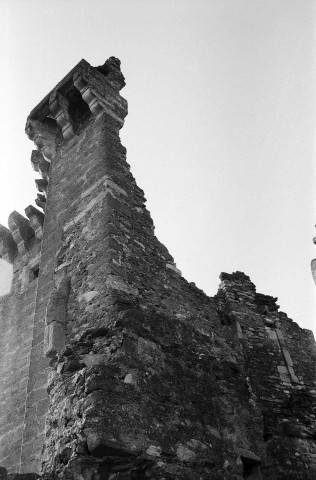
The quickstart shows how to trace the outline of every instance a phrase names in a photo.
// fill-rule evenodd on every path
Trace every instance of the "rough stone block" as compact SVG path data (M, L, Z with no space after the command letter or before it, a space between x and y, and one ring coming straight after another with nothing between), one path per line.
M282 351L285 361L288 367L292 367L293 365L293 363L290 355L288 350L283 348Z
M58 322L54 321L45 327L44 348L44 352L46 356L51 358L55 356L57 352L61 351L65 344L65 326Z

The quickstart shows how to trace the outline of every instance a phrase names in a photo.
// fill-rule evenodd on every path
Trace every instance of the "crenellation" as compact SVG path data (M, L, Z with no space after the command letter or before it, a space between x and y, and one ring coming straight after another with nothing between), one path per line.
M42 154L39 150L32 150L31 157L31 164L34 171L38 172L39 170L39 164L44 158Z
M14 259L18 252L17 244L16 243L10 230L5 227L2 225L0 225L0 252L1 258L10 263L13 263Z
M33 229L31 228L29 220L24 217L20 214L15 211L10 214L8 221L9 228L11 231L14 239L17 245L19 253L22 255L26 254L30 250L32 243L33 239L35 235Z
M87 62L82 64L75 73L73 81L75 86L80 92L84 100L89 106L90 111L97 117L105 112L116 120L121 128L124 123L124 118L127 113L127 101L121 97L118 92L125 84L124 78L120 71L119 64L119 60L111 57L104 65L104 68L93 69ZM103 73L107 71L106 75Z
M35 171L40 173L43 179L48 181L49 179L49 173L50 163L44 159L43 155L42 154L39 150L33 150L31 156L31 163L34 170Z

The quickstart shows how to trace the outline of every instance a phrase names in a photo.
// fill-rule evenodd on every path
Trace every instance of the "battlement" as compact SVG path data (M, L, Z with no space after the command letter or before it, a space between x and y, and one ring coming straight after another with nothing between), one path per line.
M33 206L29 206L25 211L28 217L26 218L14 210L10 215L8 221L9 229L0 224L0 254L2 258L13 265L13 271L12 292L23 292L27 286L29 282L38 277L39 264L40 260L40 251L43 228L44 215Z

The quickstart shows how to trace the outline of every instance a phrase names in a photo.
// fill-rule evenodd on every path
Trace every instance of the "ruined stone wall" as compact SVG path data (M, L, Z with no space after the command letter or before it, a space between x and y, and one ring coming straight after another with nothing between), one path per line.
M12 295L7 295L1 302L1 325L0 348L1 355L0 366L0 434L1 464L12 467L13 471L19 471L19 465L22 435L24 430L25 402L29 370L29 363L32 339L32 334L35 305L34 300L37 280L25 293L17 298Z
M40 254L40 240L38 236L38 230L31 228L30 222L15 211L9 217L9 230L2 226L0 232L0 240L1 252L4 259L14 263L12 288L10 294L0 297L0 312L1 324L0 347L0 464L8 467L13 471L19 471L22 440L25 430L25 403L30 375L30 359L33 335L36 296L38 281L38 270ZM32 207L29 213L34 217ZM40 219L42 214L38 212Z
M0 351L0 361L7 373L7 390L0 394L2 405L8 395L17 395L21 414L9 427L5 420L11 409L9 403L1 426L4 436L0 445L0 463L11 472L38 472L49 478L122 480L143 479L187 480L226 479L315 479L316 432L314 404L315 390L315 349L313 336L278 311L275 298L259 294L248 277L242 273L222 274L218 294L212 299L183 278L166 248L155 238L153 223L145 205L144 195L132 176L118 134L128 110L126 102L118 92L125 85L118 60L112 57L101 67L94 68L82 60L31 113L27 125L27 132L38 148L32 155L32 165L43 177L36 182L40 193L36 203L45 210L45 223L35 208L27 207L29 223L19 217L19 229L11 222L12 233L1 227L1 255L14 263L15 277L12 293L2 299L1 324L7 333ZM14 363L11 351L21 343L21 330L30 332L24 339L27 362L15 378L9 377ZM19 261L22 240L27 243L25 265ZM11 438L16 442L14 458L7 455ZM13 322L19 327L13 336L6 331ZM16 316L5 305L10 301ZM39 248L41 252L38 279Z
M217 299L225 322L236 326L246 364L246 370L255 401L261 406L264 429L263 436L266 447L266 460L261 468L263 478L314 478L316 465L315 435L316 431L316 388L315 342L311 332L301 328L284 313L278 311L277 298L256 293L255 287L247 276L239 272L231 275L222 274L219 292Z
M240 384L235 374L230 375L231 347L215 333L221 326L214 301L183 279L166 249L155 238L151 219L144 205L143 193L136 185L125 159L125 150L120 144L117 123L105 113L85 126L83 147L77 148L78 142L67 147L67 163L60 161L60 179L58 173L59 158L64 158L62 146L52 166L49 193L53 192L55 179L59 198L54 204L59 216L57 224L62 226L63 232L59 246L54 276L57 291L67 278L70 284L65 313L65 346L61 349L49 344L47 352L52 358L52 371L49 384L50 400L42 471L48 474L53 471L58 475L73 475L78 469L86 475L101 474L105 477L120 471L139 479L145 470L154 478L189 475L194 464L197 475L208 475L222 469L225 459L242 472L242 464L236 466L237 457L231 441L223 441L218 429L220 423L234 427L241 404L249 411L247 383ZM227 388L216 382L217 368L227 370L229 385L235 398L226 398ZM246 425L241 421L242 428L255 450L257 442L251 431L249 419L253 417L251 406ZM220 409L224 400L233 413L229 419ZM53 330L60 321L52 315L46 328ZM49 199L45 225L49 222ZM203 365L215 365L204 371Z

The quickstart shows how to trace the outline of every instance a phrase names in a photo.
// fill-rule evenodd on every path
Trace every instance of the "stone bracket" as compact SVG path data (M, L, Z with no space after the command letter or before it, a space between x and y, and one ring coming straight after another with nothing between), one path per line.
M51 95L49 99L49 107L51 112L62 131L62 135L66 140L70 138L74 135L74 131L72 123L70 118L69 111L69 102L67 98L62 95L59 91L54 91Z
M73 82L75 86L80 92L84 100L88 105L91 111L95 116L99 116L104 112L113 117L119 124L120 128L124 125L124 119L127 114L127 102L124 98L120 96L119 91L125 83L115 80L114 70L119 72L122 75L120 71L115 68L110 66L109 69L112 73L108 77L101 73L100 72L103 67L99 67L99 71L89 65L87 67L82 65L73 75Z
M103 113L104 109L99 99L93 91L86 80L84 79L82 75L76 74L74 77L74 85L79 91L84 101L88 104L89 108L93 115L97 116Z
M37 194L37 198L35 200L36 205L41 208L45 211L46 203L46 199L45 195L39 194Z
M37 188L39 192L43 192L47 193L48 183L48 181L43 179L36 179L35 182Z
M49 163L55 155L56 151L56 136L58 133L58 128L56 123L54 120L47 118L45 122L28 118L25 131L28 136L35 144L38 148L43 154L44 157Z
M44 214L37 209L31 205L25 209L25 213L26 215L29 219L31 227L34 230L36 238L40 239L41 241L43 234Z

